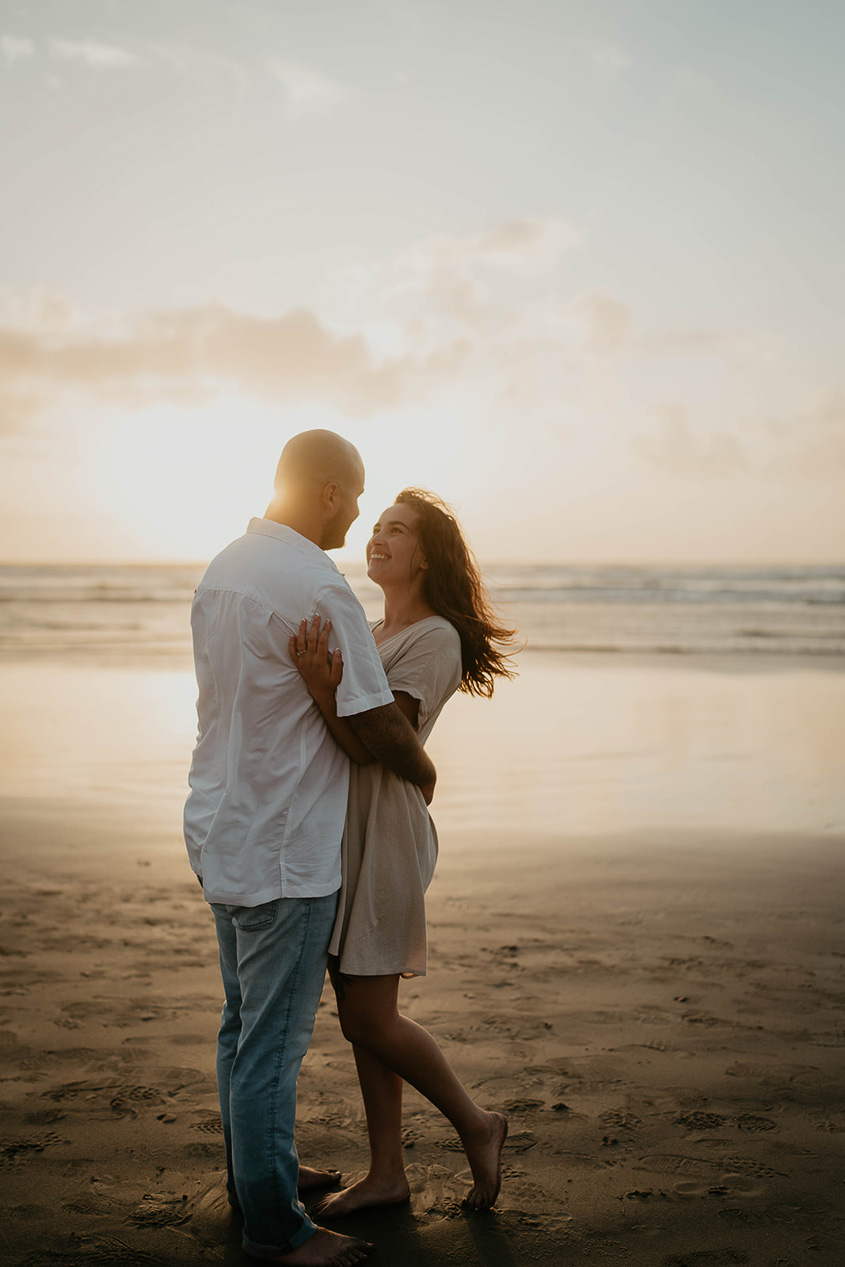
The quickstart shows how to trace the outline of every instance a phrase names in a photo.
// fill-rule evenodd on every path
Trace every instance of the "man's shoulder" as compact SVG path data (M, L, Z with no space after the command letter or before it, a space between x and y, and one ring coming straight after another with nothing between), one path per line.
M296 540L287 541L277 536L248 532L225 547L209 564L198 588L198 594L220 592L237 594L279 614L290 615L292 608L299 612L323 602L344 606L351 601L357 607L358 603L346 581L326 554L317 547L302 549Z

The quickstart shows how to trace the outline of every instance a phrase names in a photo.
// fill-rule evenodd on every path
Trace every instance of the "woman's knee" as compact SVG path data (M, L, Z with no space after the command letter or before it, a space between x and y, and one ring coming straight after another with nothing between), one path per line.
M395 1008L384 1006L383 1001L370 999L353 988L347 994L343 1002L338 1001L338 1016L342 1032L347 1041L366 1050L376 1053L389 1040L389 1036L399 1018Z
M373 1038L376 1024L373 1018L353 1007L345 1006L338 1009L339 1020L342 1033L345 1039L350 1043L357 1046L368 1048Z

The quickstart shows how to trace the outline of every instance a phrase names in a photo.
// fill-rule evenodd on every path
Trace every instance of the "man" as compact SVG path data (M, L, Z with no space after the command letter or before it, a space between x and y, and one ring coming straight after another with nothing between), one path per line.
M352 1267L369 1257L370 1244L314 1226L297 1197L299 1171L294 1136L297 1074L312 1033L340 885L340 853L348 784L348 759L332 739L289 654L289 639L304 617L332 621L332 646L342 647L344 668L336 703L375 759L430 793L437 775L411 727L394 702L362 609L325 551L343 545L364 486L364 469L356 448L332 432L311 430L289 440L279 461L273 498L263 518L251 520L247 533L211 561L191 607L200 722L189 779L191 790L185 809L185 834L191 865L201 880L216 921L225 1001L218 1039L217 1076L227 1160L229 1200L244 1214L243 1247L251 1256L296 1267Z

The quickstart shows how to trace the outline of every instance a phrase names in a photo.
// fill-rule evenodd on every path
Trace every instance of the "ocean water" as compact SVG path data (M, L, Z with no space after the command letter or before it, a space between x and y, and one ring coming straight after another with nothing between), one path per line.
M845 568L634 568L508 564L485 569L503 618L519 630L518 679L499 683L492 701L458 695L449 703L428 745L440 773L434 814L444 841L487 833L549 836L694 830L840 834L845 824L845 782L841 779L845 726ZM167 820L169 848L177 848L188 766L197 730L188 610L203 565L0 568L0 812L6 798L27 803L72 802ZM380 613L381 594L356 563L346 571L371 618Z
M619 566L492 563L484 567L491 594L505 622L515 628L522 654L536 652L680 655L721 655L829 657L845 655L845 566L786 567ZM154 564L142 565L0 566L0 658L41 657L183 665L190 662L189 608L193 591L203 571L203 564ZM381 592L367 578L362 564L341 564L371 619L380 613Z

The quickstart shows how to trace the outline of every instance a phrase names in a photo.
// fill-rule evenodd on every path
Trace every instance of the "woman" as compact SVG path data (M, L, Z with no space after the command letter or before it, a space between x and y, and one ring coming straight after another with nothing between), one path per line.
M401 1142L402 1082L410 1082L452 1122L463 1144L474 1180L465 1202L473 1209L489 1209L497 1198L501 1180L501 1151L508 1131L505 1117L478 1107L464 1088L430 1033L398 1012L398 979L426 973L425 891L433 875L438 842L423 791L375 763L346 720L337 716L334 692L343 672L340 649L328 660L328 628L315 621L291 639L291 654L335 737L353 759L343 847L343 879L329 962L343 1035L352 1043L366 1114L371 1154L370 1169L362 1180L320 1202L322 1216L338 1217L371 1206L403 1203L410 1197ZM406 488L375 526L367 548L368 575L384 590L384 616L372 629L396 703L425 742L446 700L457 690L490 697L496 677L512 677L505 648L513 633L497 624L477 566L448 507L428 492Z

